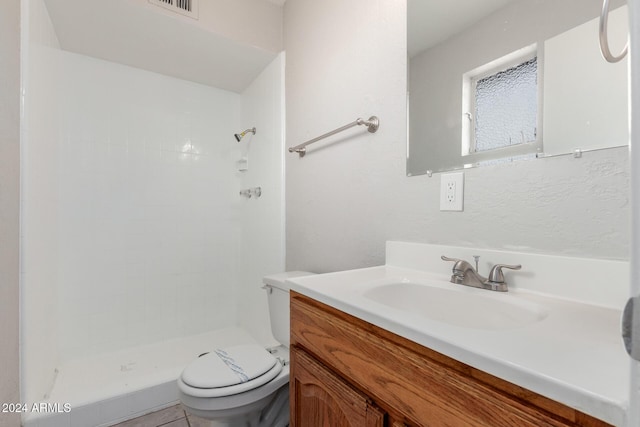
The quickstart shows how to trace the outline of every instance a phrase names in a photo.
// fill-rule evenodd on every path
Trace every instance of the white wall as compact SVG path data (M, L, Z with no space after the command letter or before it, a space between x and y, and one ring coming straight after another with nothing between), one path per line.
M0 232L0 297L0 326L2 324L0 352L0 402L18 402L20 398L19 393L19 349L18 345L19 325L19 216L20 132L20 0L3 1L0 7ZM5 427L19 426L20 415L3 413L0 417L0 426Z
M405 177L406 107L406 4L400 0L383 0L373 3L362 0L346 3L337 1L289 0L285 6L285 48L287 52L286 108L287 112L287 146L297 144L362 116L377 114L381 121L380 131L372 135L354 129L310 148L305 158L286 154L287 230L287 269L303 269L320 272L383 264L385 240L401 240L474 247L515 249L533 252L623 259L628 257L629 239L628 189L629 183L628 152L624 149L585 154L582 159L558 158L481 168L465 171L465 211L461 213L439 212L439 177Z
M237 211L239 183L233 166L238 148L233 136L240 125L240 95L112 63L64 52L61 56L63 101L62 145L59 152L60 186L59 229L60 237L59 260L59 334L62 360L198 333L235 324L234 294L237 281L236 265L240 228Z
M59 197L59 106L62 101L58 88L59 71L58 62L58 42L46 9L41 0L23 1L25 11L23 34L24 39L23 65L24 89L26 93L22 140L22 159L21 266L21 290L22 398L24 402L40 401L51 390L59 360L58 333L56 322L58 315L58 294L59 236L58 229Z
M406 192L404 173L406 130L406 2L399 0L368 1L360 0L349 2L334 0L319 2L308 0L290 0L285 5L286 95L286 146L296 145L361 117L366 118L375 114L380 118L380 129L373 135L358 127L308 148L306 157L300 158L295 154L286 153L287 233L287 269L299 269L320 272L382 263L384 241L391 236L389 230L396 218L404 212L411 213L415 207L392 204L399 200L397 191Z
M268 320L268 309L266 292L262 288L262 276L284 271L284 173L283 144L284 130L283 126L284 112L284 53L281 53L242 94L242 119L239 131L256 126L256 135L246 135L239 144L243 155L248 158L248 171L239 172L242 189L261 187L262 191L260 198L240 198L242 231L241 246L241 254L239 259L238 312L238 321L252 336L265 345L270 345L274 343Z

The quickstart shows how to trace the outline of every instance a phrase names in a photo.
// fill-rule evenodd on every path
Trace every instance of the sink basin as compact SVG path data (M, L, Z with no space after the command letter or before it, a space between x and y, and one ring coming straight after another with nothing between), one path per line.
M400 282L381 285L371 288L363 293L364 297L394 309L400 310L452 325L467 328L494 330L501 330L519 328L541 321L548 315L548 310L542 306L519 297L503 293L487 295L481 293L491 291L472 289L447 289L420 283Z

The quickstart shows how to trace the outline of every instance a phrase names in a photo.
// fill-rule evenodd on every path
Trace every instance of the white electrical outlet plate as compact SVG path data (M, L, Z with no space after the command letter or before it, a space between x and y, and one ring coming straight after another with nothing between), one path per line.
M464 189L464 172L456 172L458 173L441 174L440 206L440 211L463 211Z

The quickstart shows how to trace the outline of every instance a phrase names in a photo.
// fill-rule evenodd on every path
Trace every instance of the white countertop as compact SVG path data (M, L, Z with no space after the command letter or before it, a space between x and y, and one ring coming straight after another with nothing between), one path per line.
M543 296L524 290L512 289L507 294L455 285L448 282L449 276L388 265L377 267L296 278L288 281L291 289L476 368L540 394L619 427L625 426L630 373L629 362L620 337L620 311L554 297ZM544 307L549 312L543 320L513 329L490 330L456 326L403 310L396 309L368 298L362 294L367 290L385 283L435 283L439 286L450 286L463 292L499 298L525 300Z

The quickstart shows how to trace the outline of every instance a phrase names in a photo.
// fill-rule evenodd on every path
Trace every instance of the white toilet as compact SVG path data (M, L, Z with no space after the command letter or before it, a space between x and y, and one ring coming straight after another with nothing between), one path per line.
M281 345L267 350L257 344L248 344L219 348L212 344L212 350L200 356L186 367L178 380L181 402L187 411L199 417L211 420L212 427L283 427L289 424L289 310L289 288L285 283L286 279L313 274L308 272L294 271L264 277L263 282L267 291L272 334Z

